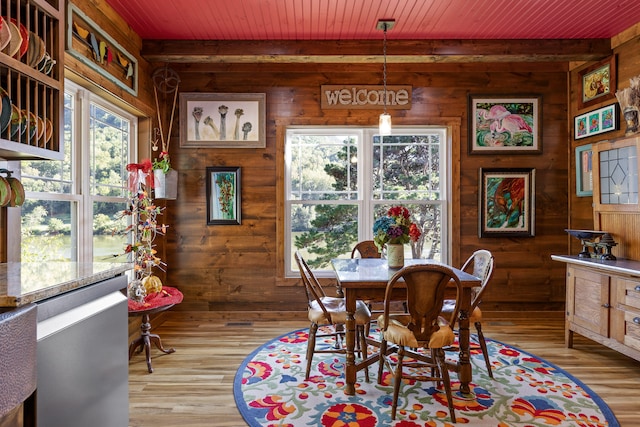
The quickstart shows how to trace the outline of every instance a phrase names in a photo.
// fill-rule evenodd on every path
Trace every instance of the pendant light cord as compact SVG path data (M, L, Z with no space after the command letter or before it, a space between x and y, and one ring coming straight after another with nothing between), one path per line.
M384 114L388 113L386 109L387 107L387 62L386 58L387 54L386 55L387 43L387 25L385 22L383 33L383 85L384 97L383 102L384 110Z

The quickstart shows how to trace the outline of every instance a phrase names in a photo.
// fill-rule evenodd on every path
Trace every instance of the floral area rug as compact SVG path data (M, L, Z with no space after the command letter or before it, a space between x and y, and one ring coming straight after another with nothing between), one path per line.
M615 417L607 405L585 385L560 368L538 357L500 342L487 340L488 350L493 368L494 380L488 376L483 358L477 345L472 344L473 398L466 397L455 391L459 385L455 372L451 374L453 385L457 424L450 422L444 389L433 382L405 381L401 388L396 419L391 421L392 380L386 368L381 386L377 384L377 364L370 366L370 383L365 382L364 371L358 371L355 396L344 395L344 356L337 354L315 354L309 381L304 379L305 359L308 330L302 329L286 334L263 345L247 357L239 368L234 381L235 404L250 427L288 427L311 426L344 427L420 427L465 425L505 427L510 426L582 426L587 427L620 426ZM447 356L453 360L458 356L456 351L448 351Z

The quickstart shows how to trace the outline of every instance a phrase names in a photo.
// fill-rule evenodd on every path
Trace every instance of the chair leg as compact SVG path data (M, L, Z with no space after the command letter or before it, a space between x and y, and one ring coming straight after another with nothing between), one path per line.
M366 324L361 326L357 326L358 332L358 345L360 356L363 361L367 359L368 355L368 348L366 340L365 332ZM370 381L368 365L365 368L365 378L367 383L371 382Z
M386 340L382 339L380 343L378 365L379 363L378 370L378 384L381 385L382 383L382 378L385 361L386 360L387 342Z
M478 339L483 355L486 365L489 376L493 379L492 369L488 354L486 342L482 331L482 327L481 322L475 322L475 327L477 331Z
M307 360L305 379L308 380L309 378L316 342L316 335L318 327L317 323L312 323L309 329L309 333L306 356Z
M397 408L399 392L402 379L402 367L404 355L405 350L403 346L399 346L397 354L398 358L396 369L394 376L392 411L391 416L392 420L395 420Z
M452 395L450 379L448 369L446 365L445 358L445 351L441 348L432 349L432 354L434 357L438 366L444 386L447 398L448 406L452 423L457 423L456 419Z

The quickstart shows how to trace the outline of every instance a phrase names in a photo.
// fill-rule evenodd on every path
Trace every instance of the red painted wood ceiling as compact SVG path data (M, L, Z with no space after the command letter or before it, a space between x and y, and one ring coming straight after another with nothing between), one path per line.
M382 31L375 29L378 19L393 18L396 22L395 27L388 31L388 39L569 39L610 38L640 21L640 0L362 0L106 0L143 40L358 40L382 38Z

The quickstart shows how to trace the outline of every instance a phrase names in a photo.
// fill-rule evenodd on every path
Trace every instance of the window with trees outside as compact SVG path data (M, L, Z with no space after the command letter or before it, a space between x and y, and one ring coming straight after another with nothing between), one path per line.
M333 276L330 263L331 258L350 257L353 246L359 241L373 239L372 223L392 206L401 205L409 209L413 221L420 226L423 235L415 245L405 245L405 256L434 259L446 262L448 235L448 196L447 127L425 127L394 129L394 135L382 137L377 134L377 129L365 128L291 128L287 130L285 149L285 255L285 274L290 278L298 275L293 255L298 249L319 276Z
M26 194L26 200L21 211L21 262L50 261L103 262L114 261L114 257L123 253L128 236L117 232L125 229L127 220L120 217L126 202L126 166L135 156L137 125L136 117L121 110L98 96L71 82L65 80L63 141L65 157L62 161L21 161L21 178Z

